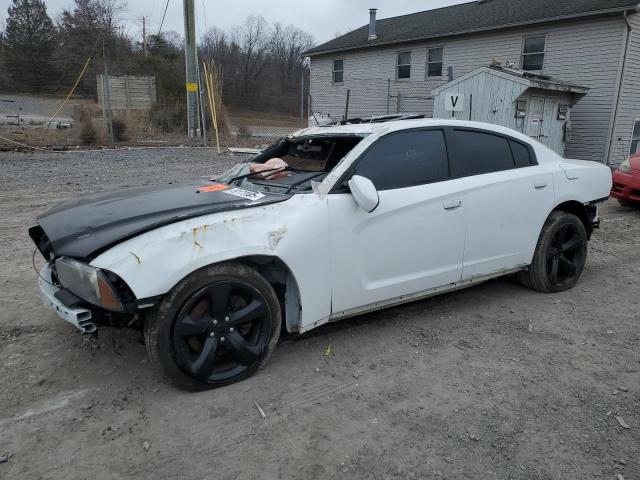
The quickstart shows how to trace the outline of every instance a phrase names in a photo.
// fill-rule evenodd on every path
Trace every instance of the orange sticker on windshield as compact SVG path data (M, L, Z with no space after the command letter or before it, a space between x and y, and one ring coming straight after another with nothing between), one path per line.
M216 184L209 185L207 186L200 187L199 186L198 191L203 192L214 192L224 190L230 187L226 184L222 184L218 183Z

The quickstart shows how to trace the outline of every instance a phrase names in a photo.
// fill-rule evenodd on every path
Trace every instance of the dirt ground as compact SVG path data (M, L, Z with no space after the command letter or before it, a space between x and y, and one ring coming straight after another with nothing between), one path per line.
M543 295L525 289L507 279L326 326L301 337L285 336L265 370L251 379L226 388L198 394L185 393L163 383L146 359L144 347L135 333L101 331L98 340L85 337L44 309L39 299L27 230L36 215L71 195L101 190L202 176L232 166L240 157L219 157L200 149L138 149L113 152L45 153L34 154L0 153L0 360L0 463L0 479L279 479L597 479L640 479L640 213L609 202L602 209L603 227L592 240L587 268L576 289L559 295ZM264 421L255 402L267 413Z

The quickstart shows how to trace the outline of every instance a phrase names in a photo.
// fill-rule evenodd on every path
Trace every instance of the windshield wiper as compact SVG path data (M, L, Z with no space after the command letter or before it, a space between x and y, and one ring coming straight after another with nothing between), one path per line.
M287 167L283 168L276 168L262 171L253 173L250 173L234 177L227 181L228 185L239 180L247 179L252 177L270 173L271 172L275 173L278 172L285 172L283 171L298 173L313 173L317 171L313 170L306 170L298 169L291 167ZM268 180L266 177L261 180ZM326 173L324 172L317 172L320 173Z
M249 178L253 176L260 175L271 172L276 172L287 171L287 169L279 168L275 168L271 169L258 172L250 173L241 175L234 177L227 181L228 185L239 180L241 180Z
M324 175L328 173L323 171L321 172L317 172L315 175L309 176L304 179L289 186L290 187L286 190L285 194L289 194L295 188L309 181L322 175ZM311 171L307 172L311 174Z

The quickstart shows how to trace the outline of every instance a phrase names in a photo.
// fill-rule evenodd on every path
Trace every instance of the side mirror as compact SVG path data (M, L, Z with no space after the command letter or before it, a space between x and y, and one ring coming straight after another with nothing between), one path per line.
M374 211L379 204L379 198L378 193L372 181L367 178L361 176L355 175L348 181L348 185L355 201L365 212L370 213Z

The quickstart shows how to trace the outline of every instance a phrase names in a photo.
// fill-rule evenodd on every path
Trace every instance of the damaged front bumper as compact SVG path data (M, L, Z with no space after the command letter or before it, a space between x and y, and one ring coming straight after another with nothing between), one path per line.
M52 269L48 263L40 270L39 282L40 293L44 306L62 319L73 325L84 333L92 333L96 331L97 327L93 320L93 316L91 311L79 305L79 299L69 292L54 285L52 277Z

